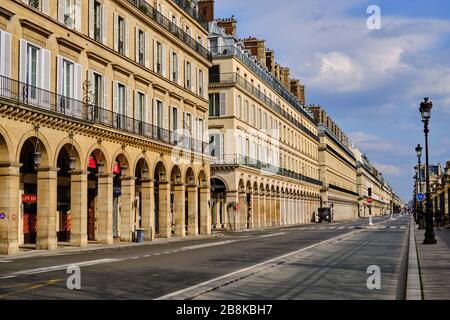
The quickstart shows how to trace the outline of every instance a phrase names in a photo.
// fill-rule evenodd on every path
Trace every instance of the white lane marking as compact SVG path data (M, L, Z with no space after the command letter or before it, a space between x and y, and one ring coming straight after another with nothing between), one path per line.
M346 227L342 226L337 229L344 229Z
M380 229L384 229L388 227L387 226L380 226Z
M347 229L354 229L356 227L352 226L348 226Z
M14 278L17 276L10 275L12 276L8 276L0 277L0 279L5 279Z
M156 253L153 255L157 256L161 255L161 253Z
M144 255L143 258L146 258L152 256L150 255Z
M259 238L266 238L275 236L282 235L286 234L286 232L281 232L277 233L270 234L259 236Z
M90 261L78 262L67 264L39 268L26 270L15 272L7 276L12 276L27 275L44 273L66 269L71 266L76 266L80 267L87 266L102 264L110 263L120 261L123 259L101 259L99 260L94 260Z
M320 227L319 230L325 229L327 227Z
M400 229L406 229L406 227L405 226L401 226Z
M181 250L191 250L203 248L216 246L223 245L236 242L240 241L238 240L228 240L226 241L217 242L213 243L210 243L199 245L190 246L181 248Z
M337 227L330 227L327 229L335 229Z
M390 229L396 229L396 226L391 226Z
M331 243L338 239L344 239L362 231L356 231L352 232L345 235L340 235L320 242L298 250L276 257L257 264L252 266L241 269L228 274L223 275L218 277L195 285L172 293L165 295L155 299L156 300L166 300L175 297L204 286L210 285L223 279L225 279L247 271L250 271L271 263L294 256L300 253L311 249L317 246L325 244L329 242ZM205 291L207 292L211 290L210 288Z

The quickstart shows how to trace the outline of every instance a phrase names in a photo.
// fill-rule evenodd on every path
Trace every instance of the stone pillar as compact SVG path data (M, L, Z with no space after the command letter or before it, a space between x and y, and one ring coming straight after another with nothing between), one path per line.
M295 213L294 207L293 204L293 198L291 195L288 199L288 202L285 211L285 218L284 216L285 221L285 225L291 225L292 223L292 219Z
M198 218L197 214L198 210L198 193L197 186L195 185L192 185L188 186L188 235L198 235L199 230L198 229Z
M0 219L0 254L15 254L19 252L19 201L20 165L18 164L5 164L0 166L0 213L6 214L5 215L4 219Z
M277 194L275 198L275 206L276 204L275 211L275 218L276 216L275 224L276 226L280 226L281 224L281 196Z
M175 235L181 237L185 237L186 233L185 222L185 186L182 184L176 184L174 187L174 217Z
M265 228L266 226L266 197L264 191L262 191L259 196L259 208L260 224L260 228Z
M253 223L252 228L254 229L258 229L261 227L260 214L260 197L258 193L254 193L253 196Z
M144 230L144 237L146 241L150 241L154 239L155 233L154 218L155 220L154 213L154 202L151 200L154 195L154 182L150 180L141 180L141 199L142 221L142 227Z
M294 213L292 217L291 224L298 224L297 220L300 213L299 207L299 203L298 196L295 196L294 199Z
M209 209L210 197L210 188L211 187L207 186L206 187L202 187L200 190L200 204L199 202L200 210L200 234L210 235L211 233L211 213Z
M71 197L70 195L71 202L70 206L71 218L72 223L70 237L70 244L73 246L83 247L87 246L88 241L87 232L87 221L88 215L87 211L88 203L87 185L88 177L88 172L84 171L76 171L71 173Z
M276 226L275 225L276 217L275 219L276 213L276 202L275 195L273 194L271 194L270 199L270 224L268 225L272 226Z
M240 210L238 211L238 215L239 219L238 220L237 230L245 230L247 226L246 224L247 218L247 194L244 192L239 192L239 198Z
M233 231L237 230L238 222L238 212L233 209L232 205L233 201L234 203L238 203L238 193L234 191L227 191L226 196L225 209L226 209L225 213L227 222L226 228L227 228Z
M112 231L113 223L113 179L115 175L111 174L98 175L98 186L97 207L96 212L97 228L97 239L100 243L107 244L113 244L113 235Z
M121 230L120 235L121 241L127 242L131 242L133 237L132 236L134 231L135 223L134 203L135 197L135 177L123 177L121 183L121 215L120 224Z
M170 197L171 191L169 182L159 182L159 236L162 238L171 238L171 222L170 201Z
M285 196L281 195L280 198L280 219L281 225L286 225L287 223L286 217L287 215L286 200Z
M271 192L269 191L266 197L266 226L268 227L272 226L272 220L273 202L273 198Z
M36 248L39 250L53 250L57 248L56 226L57 204L57 175L58 169L54 168L39 168L37 174L37 243Z

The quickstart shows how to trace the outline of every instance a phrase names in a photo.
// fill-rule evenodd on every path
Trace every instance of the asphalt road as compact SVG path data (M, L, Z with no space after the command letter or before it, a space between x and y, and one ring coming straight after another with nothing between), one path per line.
M401 278L402 255L405 249L406 227L409 220L386 221L388 217L376 217L374 223L383 223L384 229L361 229L361 225L367 225L367 220L326 224L315 224L236 233L223 233L214 238L182 241L163 244L110 249L49 256L33 257L0 261L0 299L156 299L191 287L209 280L214 287L214 279L259 264L271 259L303 249L300 255L307 254L307 260L294 262L296 256L291 257L293 263L281 267L280 276L269 273L273 278L270 282L262 284L271 295L257 295L261 285L259 278L253 286L248 286L259 274L239 280L235 285L242 283L237 295L230 295L231 287L225 286L198 298L227 298L246 299L269 298L273 299L292 298L318 298L321 292L331 299L344 290L335 290L336 280L345 283L349 279L349 286L361 286L361 280L364 285L368 275L359 275L361 267L369 263L382 265L382 277L389 279L389 298L401 298L401 281L394 280ZM69 276L66 272L68 265L79 265L81 272L81 290L68 290L66 283ZM352 234L361 231L356 235L351 235L352 241L308 248L329 239ZM287 290L280 287L278 291L267 288L277 288L277 283L298 288L298 284L306 279L314 279L302 286L302 293L289 294ZM356 293L348 297L357 297ZM378 297L384 296L379 292Z

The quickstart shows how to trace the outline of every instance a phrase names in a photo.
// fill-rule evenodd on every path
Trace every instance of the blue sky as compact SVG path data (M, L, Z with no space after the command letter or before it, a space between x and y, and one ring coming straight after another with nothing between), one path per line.
M216 17L227 17L234 15L238 20L238 37L254 36L266 40L266 46L275 50L276 58L280 64L291 68L291 74L305 83L307 104L321 104L354 142L382 172L401 197L405 200L411 199L416 156L413 148L419 143L424 144L419 111L420 101L428 95L434 103L430 128L430 156L432 162L445 164L450 158L450 137L448 129L450 122L450 0L388 0L380 1L348 0L343 1L329 0L216 0ZM368 5L378 5L381 9L381 30L369 30L365 24L369 16L366 12Z

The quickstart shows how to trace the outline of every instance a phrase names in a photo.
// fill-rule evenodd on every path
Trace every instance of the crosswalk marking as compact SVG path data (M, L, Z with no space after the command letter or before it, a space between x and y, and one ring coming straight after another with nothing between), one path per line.
M390 229L396 229L396 226L391 226Z

